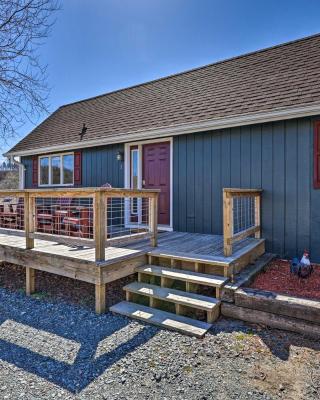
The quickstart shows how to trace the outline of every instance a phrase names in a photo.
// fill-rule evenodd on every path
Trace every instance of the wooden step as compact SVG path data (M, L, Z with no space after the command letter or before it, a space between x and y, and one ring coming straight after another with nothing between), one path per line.
M132 301L132 294L136 294L146 296L149 298L149 306L157 308L157 303L155 299L169 302L175 304L175 312L179 315L184 315L186 311L185 308L191 307L192 308L205 311L207 316L207 322L210 323L214 322L220 315L220 300L210 297L197 294L196 293L186 292L169 288L166 288L139 282L134 282L122 288L126 291L126 301Z
M152 265L144 265L146 266L137 267L136 272L144 274L158 276L162 278L167 278L175 280L180 280L186 282L204 285L213 287L220 288L228 281L228 278L208 274L204 274L191 271L170 268Z
M200 338L204 336L207 331L211 328L212 324L200 321L174 314L137 304L125 301L123 301L111 307L110 311L133 318L165 328L177 331L181 333Z
M134 282L127 285L123 288L126 291L166 301L207 311L211 311L215 308L219 306L220 302L218 299L193 293L167 288L157 286L139 282Z
M180 252L172 251L163 251L157 250L152 250L147 253L149 256L177 260L189 262L196 263L210 264L220 266L227 267L235 260L231 257L211 256L212 255L201 256L195 253L188 253L188 254Z

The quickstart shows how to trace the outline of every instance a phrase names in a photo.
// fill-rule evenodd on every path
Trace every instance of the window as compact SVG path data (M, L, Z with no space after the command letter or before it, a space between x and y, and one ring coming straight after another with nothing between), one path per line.
M73 185L74 181L74 153L70 153L66 154L62 154L49 156L39 157L39 186L44 186L69 185Z
M320 189L320 121L315 122L314 137L314 188L319 189Z
M68 155L63 155L63 183L66 184L73 184L74 170L74 155L72 154L66 154Z
M51 183L54 185L60 185L61 183L61 160L60 156L53 156L55 157L51 157L51 179L52 177Z
M42 157L40 160L40 185L45 185L49 184L49 157Z

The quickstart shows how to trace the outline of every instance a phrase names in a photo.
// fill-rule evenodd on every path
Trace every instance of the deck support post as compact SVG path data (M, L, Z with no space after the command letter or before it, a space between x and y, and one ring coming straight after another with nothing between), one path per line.
M101 314L105 312L106 310L106 284L95 283L95 310L97 314Z
M29 234L33 234L35 230L35 213L36 215L35 208L35 198L30 196L29 192L25 192L24 195L24 225L25 229L26 245L26 249L30 249L34 248L34 238L29 236L31 235Z
M35 269L34 269L30 267L26 267L26 295L30 296L31 294L35 292Z
M94 200L94 226L95 248L95 257L96 261L105 261L105 250L106 228L106 203L105 194L96 190Z

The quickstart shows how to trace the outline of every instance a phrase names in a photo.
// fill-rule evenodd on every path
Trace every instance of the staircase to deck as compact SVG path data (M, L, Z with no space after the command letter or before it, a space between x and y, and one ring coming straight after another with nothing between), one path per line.
M182 263L186 259L178 259L176 254L173 254L169 261L172 266L168 266L149 264L135 268L138 275L138 281L127 285L123 288L126 293L126 300L111 307L110 311L134 318L166 328L175 330L182 333L202 338L211 327L212 323L220 316L220 291L224 284L228 281L228 277L200 272L201 266L197 261L189 259L188 263L196 263L194 269L187 265L183 267ZM149 261L155 261L155 252L149 252ZM169 259L169 253L165 257Z
M192 234L192 240L188 240L187 236L172 238L171 243L157 247L147 252L148 264L137 267L138 281L125 286L126 300L111 307L111 311L163 327L176 330L182 333L202 338L220 314L220 297L222 287L246 266L254 261L265 252L265 241L261 238L260 211L261 189L223 189L223 209L224 235L213 240L206 235L198 234Z

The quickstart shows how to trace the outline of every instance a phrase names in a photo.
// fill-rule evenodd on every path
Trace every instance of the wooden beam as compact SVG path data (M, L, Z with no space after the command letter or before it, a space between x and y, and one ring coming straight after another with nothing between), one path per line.
M103 193L109 197L144 197L146 198L159 196L158 195L160 191L159 189L132 189L114 188L92 187L87 188L49 188L25 189L21 190L11 189L0 190L0 196L3 197L10 196L23 197L26 193L30 193L30 197L75 197L93 197L96 192Z
M95 309L96 313L101 314L105 312L106 310L106 285L104 284L95 284Z
M95 257L96 261L105 261L105 249L106 227L106 200L105 196L101 191L96 191L94 199L94 228L95 250Z
M239 196L243 195L246 196L254 196L258 194L260 195L263 191L263 189L251 189L233 188L224 188L223 191L224 193L228 193L232 195Z
M294 332L317 339L320 339L320 325L307 321L296 318L281 315L277 315L272 313L259 310L255 310L243 307L236 306L236 305L223 302L221 305L221 313L225 316L231 318L243 320L249 322L256 324L262 324L273 328L291 331Z
M243 239L247 237L257 233L260 232L260 226L254 226L235 234L230 238L227 239L228 244L231 244L235 242Z
M284 295L285 294L276 294L272 292L256 289L247 288L241 289L236 290L234 294L235 306L263 311L271 313L295 318L309 321L315 323L320 324L320 302L318 301Z
M26 293L28 296L35 292L35 269L34 269L30 267L26 267Z

